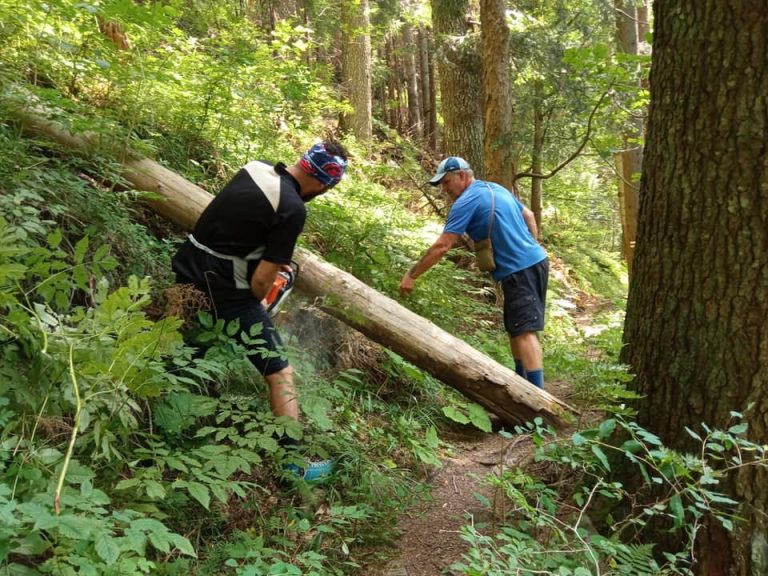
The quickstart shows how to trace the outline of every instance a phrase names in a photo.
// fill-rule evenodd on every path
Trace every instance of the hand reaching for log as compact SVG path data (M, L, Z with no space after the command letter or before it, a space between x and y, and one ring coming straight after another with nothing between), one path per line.
M411 276L410 271L405 273L401 281L399 289L401 296L407 296L413 291L415 284L415 279Z

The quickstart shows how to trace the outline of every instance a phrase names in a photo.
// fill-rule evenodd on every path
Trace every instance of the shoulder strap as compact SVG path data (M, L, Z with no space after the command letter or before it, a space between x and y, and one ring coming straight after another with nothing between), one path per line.
M491 238L491 233L494 216L495 210L495 199L493 189L486 181L486 185L490 191L492 200L491 211L489 220L488 237Z

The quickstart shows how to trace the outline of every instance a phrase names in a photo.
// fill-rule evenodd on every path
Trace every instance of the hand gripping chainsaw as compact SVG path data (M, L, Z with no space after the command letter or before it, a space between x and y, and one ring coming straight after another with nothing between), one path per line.
M265 308L269 316L274 316L291 292L298 277L299 271L299 267L298 263L292 260L290 265L283 265L279 271L266 297L262 300L262 304Z

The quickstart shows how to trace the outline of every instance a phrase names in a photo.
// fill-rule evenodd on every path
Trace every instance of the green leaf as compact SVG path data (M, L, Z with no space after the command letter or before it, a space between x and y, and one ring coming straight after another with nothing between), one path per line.
M605 454L601 448L598 445L594 444L591 447L592 453L596 456L606 471L611 471L610 466L607 458Z
M599 438L604 439L609 437L614 431L616 427L617 423L615 419L609 419L600 423L598 430L598 434Z
M163 500L166 496L166 491L164 487L158 482L154 480L148 479L144 481L146 493L149 498L153 500Z
M97 537L94 543L95 549L100 558L108 565L114 564L117 560L120 554L120 549L115 540L111 535L106 532L102 532Z
M158 550L162 552L166 553L170 552L170 536L167 531L159 532L152 531L148 533L148 537L151 544Z
M454 406L446 406L441 409L444 415L451 420L460 424L466 424L470 422L469 417Z
M74 260L76 264L82 264L89 246L89 236L84 236L81 240L76 243L74 253Z
M698 441L702 441L702 440L701 436L694 431L688 427L686 425L685 429L688 434L693 438Z
M63 238L62 232L60 228L56 228L53 232L49 233L47 237L48 246L52 249L57 248L60 244Z
M492 428L491 422L485 409L477 403L473 403L469 405L469 417L473 425L485 432L491 432Z
M270 436L259 436L257 440L257 444L260 448L269 453L274 453L278 449L279 445L276 439Z
M748 423L740 423L729 428L728 431L731 434L736 435L740 435L745 434L748 430Z
M626 441L621 445L621 449L631 454L635 454L643 450L643 444L638 441L634 439L631 439Z
M141 483L140 479L136 478L130 478L128 479L124 479L118 482L115 486L114 490L124 490L132 488Z
M171 541L177 550L184 554L192 557L197 558L197 555L190 541L186 538L178 534L172 533L169 536Z
M204 485L198 482L189 482L187 488L191 496L197 500L204 508L209 509L210 499L210 492L208 488Z
M674 528L677 529L683 526L685 518L685 514L681 499L679 494L674 494L670 499L670 510L672 513L674 521Z

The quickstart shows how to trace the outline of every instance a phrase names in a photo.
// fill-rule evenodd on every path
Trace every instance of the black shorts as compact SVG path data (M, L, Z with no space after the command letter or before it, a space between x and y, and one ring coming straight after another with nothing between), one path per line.
M240 340L248 350L248 356L250 361L262 375L266 376L280 371L289 366L284 353L282 340L261 303L253 297L239 298L222 298L214 292L213 296L215 307L216 316L229 322L235 319L239 319L241 333Z
M527 332L536 332L544 329L544 317L546 296L548 280L548 259L546 258L540 262L530 267L510 275L501 282L504 295L504 321L505 329L510 336L514 337Z

